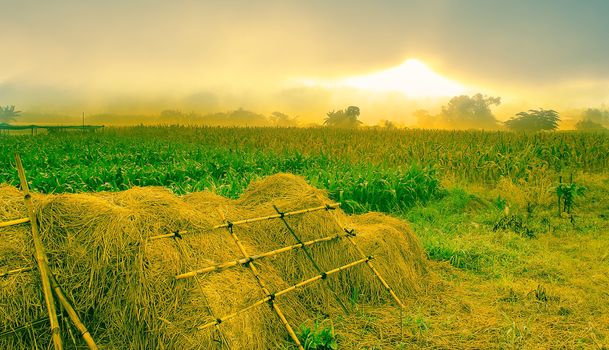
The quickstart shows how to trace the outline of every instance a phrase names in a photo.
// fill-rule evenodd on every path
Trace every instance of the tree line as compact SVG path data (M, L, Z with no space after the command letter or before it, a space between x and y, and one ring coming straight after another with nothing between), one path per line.
M498 121L492 111L492 107L501 105L501 98L476 94L471 96L463 95L453 97L441 109L440 114L434 115L425 110L418 110L413 113L418 127L438 129L464 129L497 130L504 128L513 131L551 131L557 129L561 120L559 113L555 110L542 108L519 112L510 119L504 122ZM158 121L167 123L198 124L217 126L247 126L258 127L262 126L295 127L300 125L298 117L293 117L281 112L273 112L269 117L241 108L233 111L213 113L203 115L194 112L186 113L176 110L165 110L160 113ZM359 118L361 113L360 108L352 105L344 109L334 110L327 113L323 123L324 127L339 128L357 128L364 125ZM582 112L580 119L575 125L576 130L591 131L607 130L609 126L609 111L604 109L588 108ZM14 105L8 105L0 108L0 125L16 121L21 114ZM387 129L394 129L398 127L389 120L384 120L379 123L379 127ZM111 123L113 118L125 118L120 116L102 115L98 119L107 119Z

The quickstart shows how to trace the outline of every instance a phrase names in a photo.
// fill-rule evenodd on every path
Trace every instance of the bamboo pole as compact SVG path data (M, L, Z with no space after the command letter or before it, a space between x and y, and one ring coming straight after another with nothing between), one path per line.
M313 258L309 249L303 243L299 236L295 233L294 229L290 226L286 219L284 214L279 209L274 203L273 207L277 213L277 214L281 215L280 218L283 223L294 239L301 245L306 257L311 263L314 267L317 273L322 273L321 269L317 263ZM346 314L349 314L349 311L338 295L336 291L328 281L324 279L327 286L336 301Z
M213 265L207 267L177 275L175 278L178 280L193 277L197 275L209 272L222 270L240 265L245 265L253 261L272 256L285 252L313 245L319 243L329 241L343 237L344 235L334 235L325 237L284 247L255 255L249 256L249 258L243 258L236 260Z
M274 302L274 298L271 298L271 294L263 282L259 274L257 269L251 260L247 265L250 269L258 284L263 292L270 299L268 300L275 312L286 329L290 337L294 342L297 346L299 350L304 350L304 348L300 342L294 331L288 322L280 307ZM249 259L249 255L234 232L233 225L228 221L225 227L226 227L241 253L243 254L244 258ZM224 214L220 212L222 219L225 220Z
M62 344L59 325L49 278L47 262L43 244L38 232L38 227L30 192L25 173L20 156L16 152L15 156L16 164L20 179L21 187L24 194L24 201L26 205L31 225L32 236L34 243L35 253L38 269L40 273L42 287L49 316L51 329L51 335L55 350L62 350Z
M64 309L68 315L70 319L74 325L78 330L89 349L93 350L97 350L98 348L94 340L86 327L82 322L79 317L60 287L53 274L49 271L50 282L60 304Z
M278 214L270 215L262 217L247 219L231 222L229 222L212 227L212 229L224 228L260 221L285 217L291 216L322 210L331 210L339 207L341 203L333 203L322 206L305 209L290 212L286 212L282 214Z
M30 218L19 218L21 219L17 219L9 221L4 222L0 222L0 228L12 226L24 223L26 223L30 221Z
M234 226L266 220L281 218L283 216L279 214L272 215L261 217L247 219L231 222L227 222L223 224L215 225L208 229L203 231L204 232L210 231L221 228L227 228L230 226ZM283 213L284 217L293 216L316 211L325 210L333 210L339 207L341 203L333 203L322 206L304 209L288 212ZM189 231L183 230L177 230L170 233L152 236L147 239L151 240L155 240L165 238L179 237L183 234L190 233Z
M17 268L18 269L9 270L5 272L0 273L0 277L4 277L15 274L31 271L34 268L30 266L29 267Z
M279 297L297 289L305 286L319 280L324 279L328 276L361 264L374 258L371 256L364 259L361 259L325 272L298 283L273 294L267 296L242 309L230 314L224 316L212 322L207 323L197 327L197 329L202 330L224 322L240 315L254 308L267 302L275 301L275 298Z
M389 285L370 261L365 262L369 268L377 279L383 286L387 291L399 307L400 309L400 331L403 338L403 313L405 309L405 306L401 300L394 291ZM347 239L354 247L361 257L365 257L366 255L357 244L353 238L354 234L354 229L350 230L343 226L336 215L333 215L334 219L337 224L347 235Z
M205 306L210 315L215 319L217 318L213 311L209 305L209 304L202 286L199 279L196 275L194 277L201 294L201 296L205 302ZM218 344L221 350L225 343L229 350L231 347L222 331L218 323L215 328L219 338ZM190 256L181 243L177 238L179 237L181 240L181 236L174 236L174 240L182 256L186 261L190 260Z

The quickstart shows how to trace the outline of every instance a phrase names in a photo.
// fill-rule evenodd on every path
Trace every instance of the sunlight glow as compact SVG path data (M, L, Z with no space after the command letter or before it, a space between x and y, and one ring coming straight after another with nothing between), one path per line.
M323 82L309 79L303 82L309 86L323 86L329 88L351 88L381 92L400 92L411 98L431 97L452 96L462 94L466 90L464 86L456 82L446 78L435 72L422 62L415 59L408 59L399 66L366 75L358 76L354 76L337 80Z

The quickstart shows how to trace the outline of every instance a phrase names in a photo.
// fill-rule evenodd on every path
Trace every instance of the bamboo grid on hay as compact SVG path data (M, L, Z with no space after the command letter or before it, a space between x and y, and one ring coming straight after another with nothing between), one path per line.
M74 307L102 348L233 348L264 349L291 344L288 335L270 307L255 307L221 324L217 329L198 330L197 327L243 309L266 297L249 271L244 268L232 268L183 280L174 279L178 274L244 258L226 229L212 229L224 221L277 215L272 203L286 212L332 204L325 193L308 185L303 179L287 174L278 174L253 183L239 199L232 200L207 192L200 192L178 197L161 188L134 188L123 192L61 195L38 195L34 198L41 234L52 270L67 297L74 301ZM349 217L337 209L333 211L321 210L285 218L303 242L346 233L335 221L356 230L357 234L353 239L364 252L374 256L375 267L400 297L404 298L415 293L425 278L426 270L423 252L415 236L404 222L376 213ZM364 262L329 276L324 283L313 283L280 296L280 307L293 327L320 316L342 314L335 296L344 300L358 292L362 305L383 305L392 303L385 289L371 274ZM0 348L28 349L49 347L48 325L40 322L45 313L37 275L31 272L23 272L0 278L0 309L0 333L31 323L37 323L9 336L0 337ZM268 290L275 292L283 290L319 274L302 249L294 249L255 262ZM248 253L254 255L298 244L280 219L268 219L238 226L238 237ZM32 255L21 248L30 238L24 225L4 227L0 249L0 272L33 264ZM363 259L346 239L338 239L308 246L310 254L323 272ZM19 191L4 185L0 190L0 204L11 204L10 209L0 208L0 222L22 217L26 214ZM161 233L188 231L181 239L149 239ZM65 347L71 346L71 337L64 337Z

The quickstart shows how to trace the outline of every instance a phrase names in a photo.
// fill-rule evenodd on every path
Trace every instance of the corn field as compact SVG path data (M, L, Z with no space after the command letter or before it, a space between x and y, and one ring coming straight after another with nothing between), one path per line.
M539 177L556 176L565 172L601 172L609 167L609 135L600 133L562 132L527 134L500 132L413 130L360 130L277 128L226 128L167 126L111 128L96 134L69 134L24 136L0 135L0 183L18 184L18 178L13 166L13 153L20 152L29 171L32 190L48 193L63 193L122 190L134 186L164 186L180 194L206 189L231 198L237 197L252 180L279 172L289 172L304 176L312 185L327 189L333 199L342 201L350 212L358 212L370 210L391 211L405 209L442 195L441 178L449 177L468 182L492 185L503 177L527 182Z

